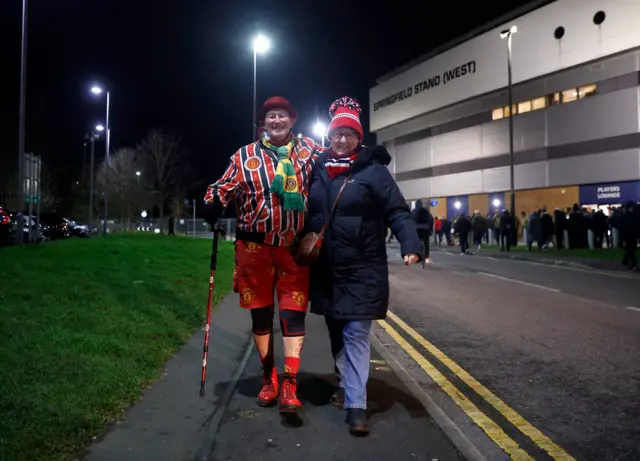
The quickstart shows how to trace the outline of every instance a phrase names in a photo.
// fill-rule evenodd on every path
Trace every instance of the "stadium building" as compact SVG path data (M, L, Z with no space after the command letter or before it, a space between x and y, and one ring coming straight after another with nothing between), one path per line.
M566 208L576 203L589 208L606 208L640 198L640 0L559 0L533 3L380 79L370 91L370 127L380 143L386 145L393 159L389 167L407 200L423 199L431 202L433 215L447 217L477 209L484 213L510 207L510 151L509 118L513 116L514 170L517 215L540 208ZM508 108L508 39L501 38L501 33L513 27L511 60L513 107Z

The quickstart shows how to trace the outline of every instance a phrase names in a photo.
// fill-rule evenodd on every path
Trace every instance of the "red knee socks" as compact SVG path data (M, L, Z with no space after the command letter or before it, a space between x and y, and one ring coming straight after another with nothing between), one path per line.
M296 357L285 357L284 366L284 373L286 374L297 375L299 370L300 360L300 358Z

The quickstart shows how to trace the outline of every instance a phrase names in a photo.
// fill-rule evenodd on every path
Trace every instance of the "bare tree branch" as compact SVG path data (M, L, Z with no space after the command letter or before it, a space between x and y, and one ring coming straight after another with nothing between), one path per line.
M164 216L164 207L168 199L175 195L176 189L182 178L182 172L181 168L186 156L184 150L181 146L181 140L173 134L154 129L150 131L144 139L138 144L137 149L141 163L145 172L146 180L150 185L150 191L156 198L155 202L159 207L161 220Z

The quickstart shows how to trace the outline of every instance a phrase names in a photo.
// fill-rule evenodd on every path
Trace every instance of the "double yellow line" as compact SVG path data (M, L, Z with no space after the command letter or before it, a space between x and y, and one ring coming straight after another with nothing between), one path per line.
M576 461L575 459L528 422L514 410L470 375L434 345L427 340L392 312L388 312L388 317L408 335L435 357L468 386L492 406L514 426L521 432L527 436L540 448L548 453L556 461ZM406 340L387 322L387 321L381 320L377 322L394 340L452 399L486 434L514 460L533 461L532 457L526 452L510 437L504 432L502 428L481 411L460 391L428 360Z

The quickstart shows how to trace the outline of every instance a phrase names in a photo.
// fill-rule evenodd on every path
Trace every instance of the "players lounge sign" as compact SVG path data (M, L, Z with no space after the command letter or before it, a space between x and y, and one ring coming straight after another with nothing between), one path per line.
M597 188L597 199L599 200L616 199L620 199L621 195L621 190L620 186L616 185L617 186L606 186Z
M437 74L393 94L373 103L374 112L382 108L388 107L399 101L410 98L418 94L426 92L441 85L446 85L451 82L470 74L476 74L476 62L473 60L442 72L442 74Z

